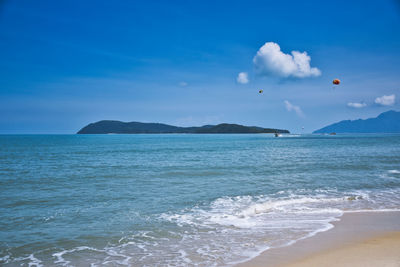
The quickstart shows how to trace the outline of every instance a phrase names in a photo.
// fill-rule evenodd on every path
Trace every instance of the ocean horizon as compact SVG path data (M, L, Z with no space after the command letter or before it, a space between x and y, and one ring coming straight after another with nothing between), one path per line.
M271 248L286 246L332 228L332 223L348 212L369 212L400 211L400 134L339 134L334 136L310 134L285 134L276 139L272 134L145 134L123 135L0 135L0 266L231 266L248 260Z

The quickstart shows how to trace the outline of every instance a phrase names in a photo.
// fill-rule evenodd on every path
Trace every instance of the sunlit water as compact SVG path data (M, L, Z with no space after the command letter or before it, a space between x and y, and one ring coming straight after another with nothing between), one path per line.
M266 134L250 135L172 135L0 135L0 265L5 266L182 266L229 266L248 259L271 247L283 246L332 227L331 222L339 219L344 211L379 210L400 210L400 135L339 135L335 136L289 135L278 138Z

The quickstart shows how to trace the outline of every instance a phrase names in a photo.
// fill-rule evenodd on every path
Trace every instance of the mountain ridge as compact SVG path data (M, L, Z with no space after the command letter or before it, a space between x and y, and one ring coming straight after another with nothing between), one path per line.
M363 119L351 120L343 120L339 122L331 124L315 131L312 133L333 133L331 132L340 133L400 133L400 112L392 110L388 111L380 114L374 118Z

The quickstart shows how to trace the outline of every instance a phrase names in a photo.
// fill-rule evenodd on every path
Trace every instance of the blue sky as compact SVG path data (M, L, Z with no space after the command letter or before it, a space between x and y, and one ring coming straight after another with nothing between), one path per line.
M88 123L104 119L127 121L158 122L184 126L215 124L223 122L288 129L294 132L310 132L339 120L373 117L389 109L399 110L400 92L400 4L394 1L19 1L0 1L0 133L74 133ZM298 65L293 59L292 51L306 52L310 59ZM320 73L302 72L294 68L284 74L282 69L293 66L297 68L308 67L317 69ZM241 71L247 73L248 83L239 83L236 78ZM258 51L278 44L280 51L267 50L256 59ZM343 82L334 89L331 81L336 77ZM276 64L275 52L280 55ZM263 88L263 95L257 92Z

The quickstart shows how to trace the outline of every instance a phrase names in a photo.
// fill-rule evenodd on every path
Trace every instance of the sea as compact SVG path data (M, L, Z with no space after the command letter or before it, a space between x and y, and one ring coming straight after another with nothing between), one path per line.
M268 134L139 134L135 135L0 135L0 266L231 266L248 260L271 248L286 246L332 228L334 223L346 212L383 212L400 210L400 135L390 134L329 135L289 134L278 137Z

